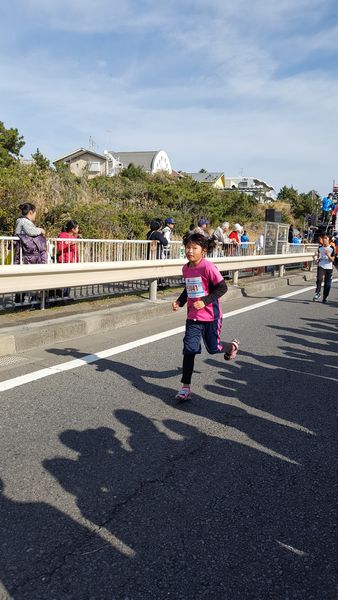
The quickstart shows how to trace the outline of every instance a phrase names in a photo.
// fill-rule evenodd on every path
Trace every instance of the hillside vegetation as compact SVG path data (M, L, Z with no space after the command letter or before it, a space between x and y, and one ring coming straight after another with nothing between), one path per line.
M252 232L261 229L264 220L265 210L270 204L261 205L254 197L235 191L219 191L206 185L195 182L189 178L178 179L164 173L151 176L140 169L130 166L119 175L114 177L79 178L71 174L67 168L55 170L48 167L41 168L35 164L27 166L17 161L11 165L0 168L0 235L12 235L16 219L19 214L19 204L26 201L36 204L38 211L37 224L45 228L49 235L58 234L63 224L70 218L79 221L82 237L89 237L131 239L141 239L145 237L150 220L159 218L164 219L168 216L173 216L177 222L176 231L180 236L202 216L207 217L214 228L223 221L239 222ZM302 216L306 207L283 198L281 202L272 203L273 207L282 211L284 222L302 222Z
M115 177L97 177L90 180L85 172L81 178L74 176L65 165L55 169L50 166L50 162L38 149L32 156L34 162L28 165L20 162L20 152L25 143L17 128L7 128L0 120L0 235L12 235L16 219L19 215L19 205L24 202L31 202L37 206L37 224L43 227L49 235L57 235L67 220L74 219L79 223L82 237L91 238L143 239L148 229L150 220L164 219L168 216L174 217L177 223L176 234L180 236L187 231L192 223L196 224L198 219L203 216L209 219L213 228L224 221L239 222L253 234L262 229L266 209L270 204L261 205L255 197L236 191L219 191L205 184L195 182L190 177L179 178L163 173L149 175L140 168L130 165ZM313 193L301 194L292 188L283 187L278 194L278 202L270 203L278 210L282 210L283 222L292 222L302 227L304 214L313 212L319 196Z

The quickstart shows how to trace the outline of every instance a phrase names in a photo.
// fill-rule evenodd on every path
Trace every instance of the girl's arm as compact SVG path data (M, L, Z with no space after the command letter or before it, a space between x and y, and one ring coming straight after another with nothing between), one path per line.
M180 307L182 307L186 304L187 300L187 292L185 287L184 289L176 301L177 305L178 303Z
M205 306L206 305L210 304L221 297L226 293L228 288L226 283L224 279L217 284L216 284L210 294L200 299L203 302Z

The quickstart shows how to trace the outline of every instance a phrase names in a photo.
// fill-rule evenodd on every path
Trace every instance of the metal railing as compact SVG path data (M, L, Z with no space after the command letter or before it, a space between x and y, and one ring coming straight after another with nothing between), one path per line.
M175 240L171 242L168 248L164 248L158 253L158 241L132 240L64 238L47 238L48 262L53 263L68 263L77 262L84 263L88 262L92 263L113 262L154 259L177 259L185 257L185 251L181 240ZM217 243L208 256L215 258L219 257L252 256L263 253L257 249L255 242L246 242L236 245L230 242L225 244ZM0 236L0 266L13 265L15 256L16 246L19 242L19 238L15 236ZM284 243L278 252L284 254L295 253L303 253L317 248L317 244L292 244ZM19 244L18 249L19 265L24 263L21 247Z
M20 246L18 256L20 264L14 266L15 247L20 238L13 236L2 236L0 240L0 310L10 309L51 305L76 300L150 290L150 295L153 300L156 296L157 279L163 286L182 285L181 269L185 259L185 251L180 240L171 242L169 251L162 252L161 259L157 259L158 253L157 242L133 240L105 240L49 238L47 242L49 265L25 265ZM317 250L317 245L284 244L280 255L260 255L254 242L246 242L240 245L228 244L217 244L209 255L210 259L218 265L224 276L231 278L237 283L239 277L257 274L267 268L271 270L279 269L279 274L283 273L282 265L291 266L298 263L301 253L303 261L310 261ZM97 276L105 270L104 278ZM288 254L292 260L285 260ZM281 255L285 255L285 259L280 260ZM109 279L107 272L111 274Z

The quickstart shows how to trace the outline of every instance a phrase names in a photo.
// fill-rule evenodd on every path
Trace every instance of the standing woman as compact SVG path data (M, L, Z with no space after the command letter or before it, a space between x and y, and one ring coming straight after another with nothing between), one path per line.
M47 246L44 229L37 227L34 223L36 216L36 205L27 202L20 205L21 215L16 221L15 230L15 235L19 237L20 242L15 244L14 264L46 264L48 260ZM24 302L24 294L15 293L15 304ZM36 301L36 294L30 297L32 302Z
M23 264L44 264L48 262L47 250L46 245L45 230L36 226L34 223L36 216L36 208L34 204L28 203L20 204L21 216L16 220L15 231L15 235L20 237L20 244L16 245L15 261L16 265L20 263L20 245L22 252L22 260Z

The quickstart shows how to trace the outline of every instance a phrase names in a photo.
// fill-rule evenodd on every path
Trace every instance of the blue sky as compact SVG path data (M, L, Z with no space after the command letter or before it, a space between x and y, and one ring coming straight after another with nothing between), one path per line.
M227 176L250 175L267 180L278 191L282 185L292 185L301 191L316 189L323 194L331 189L333 179L338 180L338 10L335 0L180 0L151 2L146 0L12 0L1 8L0 31L0 118L7 127L17 127L27 141L22 153L27 157L38 148L51 160L80 147L88 147L91 136L99 153L108 148L119 151L165 149L175 169L197 171L202 167L212 171L223 171Z

